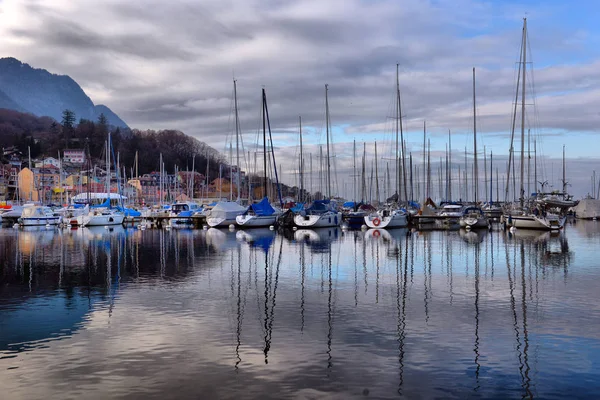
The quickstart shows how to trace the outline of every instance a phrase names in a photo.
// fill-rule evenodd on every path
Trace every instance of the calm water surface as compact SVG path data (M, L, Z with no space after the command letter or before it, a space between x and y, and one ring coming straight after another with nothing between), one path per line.
M540 232L429 232L389 231L343 232L339 229L309 230L279 234L271 231L183 230L171 231L123 229L36 230L0 229L0 383L3 399L72 398L100 399L113 398L408 398L600 398L600 223L576 221L558 235Z

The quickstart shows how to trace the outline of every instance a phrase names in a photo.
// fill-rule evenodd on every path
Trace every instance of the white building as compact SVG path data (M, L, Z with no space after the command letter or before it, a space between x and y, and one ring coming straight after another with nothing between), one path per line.
M85 154L84 150L78 149L65 149L64 152L63 157L63 161L68 163L81 165L85 163Z
M35 163L35 167L37 168L41 168L45 166L52 166L58 168L60 168L60 162L56 158L50 157L48 157L44 159Z

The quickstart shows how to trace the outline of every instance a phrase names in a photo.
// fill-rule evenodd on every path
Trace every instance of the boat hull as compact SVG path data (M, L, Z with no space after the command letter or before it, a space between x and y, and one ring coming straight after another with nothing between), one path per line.
M533 215L506 215L502 216L502 223L504 223L507 228L525 229L544 230L559 230L563 228L566 218L557 216L548 218L540 217Z
M212 217L207 217L206 222L208 226L215 228L229 227L231 225L237 225L236 219L234 218Z
M469 228L473 229L478 228L488 228L489 224L488 219L484 217L475 218L473 217L461 217L459 221L460 226L463 228Z
M264 216L252 215L241 215L236 217L236 222L239 226L243 228L262 227L266 227L274 225L277 219L277 215Z
M100 214L96 215L85 215L77 218L80 226L108 226L119 225L123 224L124 219L124 215L120 214Z
M364 222L367 227L371 229L379 229L402 228L408 226L408 219L406 214L397 213L389 216L382 217L378 215L373 215L364 217Z
M314 215L294 215L294 223L297 227L304 228L333 227L339 226L342 220L342 214L339 212L335 213L331 213L327 212L329 213Z
M22 226L36 226L55 225L59 225L61 222L61 216L52 216L50 217L46 217L24 218L20 218L19 223Z

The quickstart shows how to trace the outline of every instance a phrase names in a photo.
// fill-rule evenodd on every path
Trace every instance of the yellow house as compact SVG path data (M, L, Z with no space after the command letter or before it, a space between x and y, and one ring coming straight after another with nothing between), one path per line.
M28 168L23 168L18 174L18 181L19 197L24 201L39 201L38 191L35 187L35 180L34 173Z

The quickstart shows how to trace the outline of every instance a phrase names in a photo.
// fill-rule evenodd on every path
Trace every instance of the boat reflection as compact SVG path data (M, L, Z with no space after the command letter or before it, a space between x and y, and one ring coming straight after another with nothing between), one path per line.
M337 227L332 227L330 228L300 229L296 230L294 233L294 241L301 243L306 243L313 253L329 252L332 243L333 242L339 239L341 235L341 230Z
M479 229L475 230L461 229L459 231L459 236L466 242L470 244L479 244L483 242L488 234L488 229Z
M275 240L276 232L268 228L255 228L251 230L240 230L236 232L236 239L240 242L246 243L252 248L259 248L266 252L267 252L272 245Z

